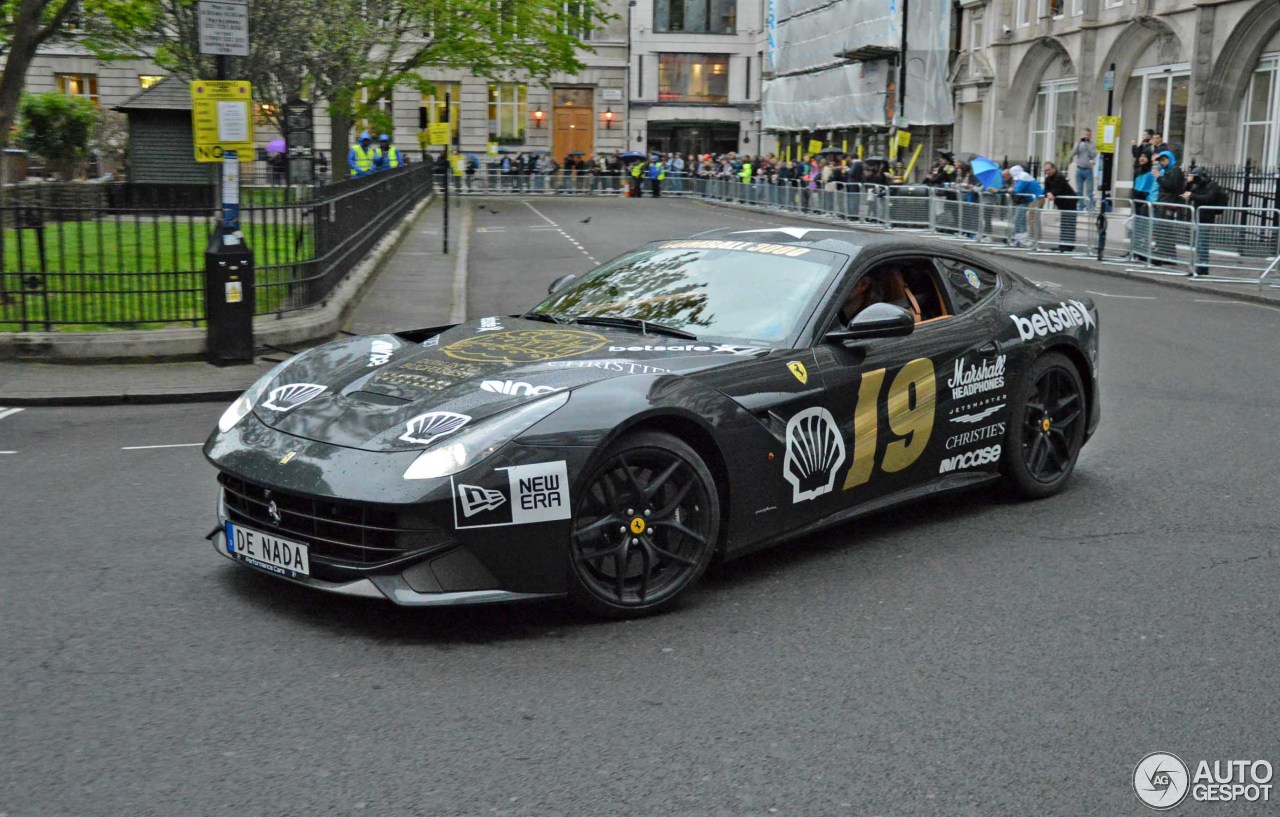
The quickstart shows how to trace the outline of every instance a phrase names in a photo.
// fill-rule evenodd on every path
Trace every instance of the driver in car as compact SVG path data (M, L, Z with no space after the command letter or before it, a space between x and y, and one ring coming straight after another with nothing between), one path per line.
M841 318L845 325L866 308L875 303L890 303L905 309L912 314L916 322L920 322L920 311L917 301L907 288L900 268L891 265L874 270L860 278L851 292L841 310Z

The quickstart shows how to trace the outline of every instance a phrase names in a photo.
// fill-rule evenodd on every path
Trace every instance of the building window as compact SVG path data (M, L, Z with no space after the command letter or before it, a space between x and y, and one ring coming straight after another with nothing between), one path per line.
M585 40L590 39L591 31L592 6L589 0L562 0L559 12L559 25L562 33Z
M451 132L455 137L458 132L460 121L461 99L461 89L459 83L450 83L436 82L431 89L422 92L421 99L421 106L427 110L427 124L437 124L445 121L446 94L450 102L449 107L449 121Z
M985 32L983 16L977 15L972 18L970 24L970 31L969 50L970 54L969 73L972 78L981 75L982 71L977 55L985 46Z
M489 136L490 141L502 143L519 143L525 140L527 112L526 85L507 82L488 85L489 100L488 104Z
M1065 10L1065 4L1066 0L1046 0L1045 7L1042 16L1048 16L1054 19L1059 19L1063 18Z
M152 87L164 79L164 75L139 75L138 78L140 88L144 90Z
M1071 16L1083 16L1083 0L1071 0Z
M1042 83L1037 94L1033 110L1031 135L1028 159L1042 163L1047 160L1051 160L1063 167L1067 166L1075 135L1074 109L1077 86L1076 79L1049 81Z
M87 99L96 106L99 102L97 76L93 74L56 74L55 79L58 92Z
M1017 27L1024 27L1029 26L1035 17L1036 9L1039 0L1016 0L1017 16L1016 21Z
M1104 0L1104 8L1110 9L1114 8L1118 8L1123 6L1125 0Z
M1277 75L1280 71L1280 55L1271 54L1263 56L1254 72L1243 108L1242 137L1240 148L1240 163L1250 162L1256 167L1271 167L1280 164L1280 105L1277 100L1277 93L1280 89Z
M1190 80L1189 65L1164 66L1142 76L1141 114L1135 129L1139 133L1147 128L1158 131L1175 150L1175 155L1181 157L1181 149L1185 142Z
M732 34L736 33L736 0L655 0L654 30L660 32L674 32Z
M670 102L723 103L728 101L729 76L727 55L677 54L665 53L659 55L659 101Z

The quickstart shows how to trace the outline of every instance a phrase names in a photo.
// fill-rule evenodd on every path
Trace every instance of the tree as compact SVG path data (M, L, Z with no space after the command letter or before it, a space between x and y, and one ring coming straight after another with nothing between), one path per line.
M582 31L610 19L585 1L572 3L573 14L566 18L563 0L249 0L250 56L229 58L231 75L252 82L256 100L271 105L268 117L278 117L290 98L310 98L328 103L332 129L331 150L336 164L347 151L350 127L358 116L372 114L369 104L390 94L397 84L425 85L418 71L424 68L462 68L493 79L545 79L556 71L580 71L579 50L591 48L580 40ZM159 13L147 30L137 32L136 44L155 49L157 62L185 79L214 77L214 59L198 54L198 20L195 0L152 0Z
M19 142L27 149L44 158L50 168L63 180L69 178L77 162L85 156L95 117L95 108L89 101L57 92L49 92L37 95L25 94L21 97Z
M0 56L6 58L0 80L0 149L7 146L30 65L39 46L61 39L72 39L99 56L107 56L123 45L132 41L131 32L150 25L154 14L153 0L0 0Z

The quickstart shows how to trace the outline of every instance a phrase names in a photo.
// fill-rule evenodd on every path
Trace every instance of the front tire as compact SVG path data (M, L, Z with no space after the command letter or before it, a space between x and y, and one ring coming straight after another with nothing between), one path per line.
M1072 474L1084 441L1086 421L1086 399L1080 374L1070 360L1060 353L1050 352L1037 359L1031 368L1010 416L1010 424L1005 437L1005 473L1013 489L1024 498L1033 499L1048 497L1062 490Z
M712 475L696 451L676 437L663 433L647 431L626 435L608 447L580 485L577 493L570 549L569 594L573 604L593 615L609 618L632 617L654 613L671 606L697 582L712 559L719 533L720 513L719 500Z

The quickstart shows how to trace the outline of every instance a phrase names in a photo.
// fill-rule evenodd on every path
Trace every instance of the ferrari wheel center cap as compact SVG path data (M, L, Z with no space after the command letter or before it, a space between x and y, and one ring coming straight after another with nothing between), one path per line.
M1042 419L1041 424L1042 431L1047 432L1051 429L1051 423L1050 419L1046 417L1047 418Z
M643 517L636 516L632 519L630 525L630 529L633 534L641 534L645 532L646 528L646 523Z

